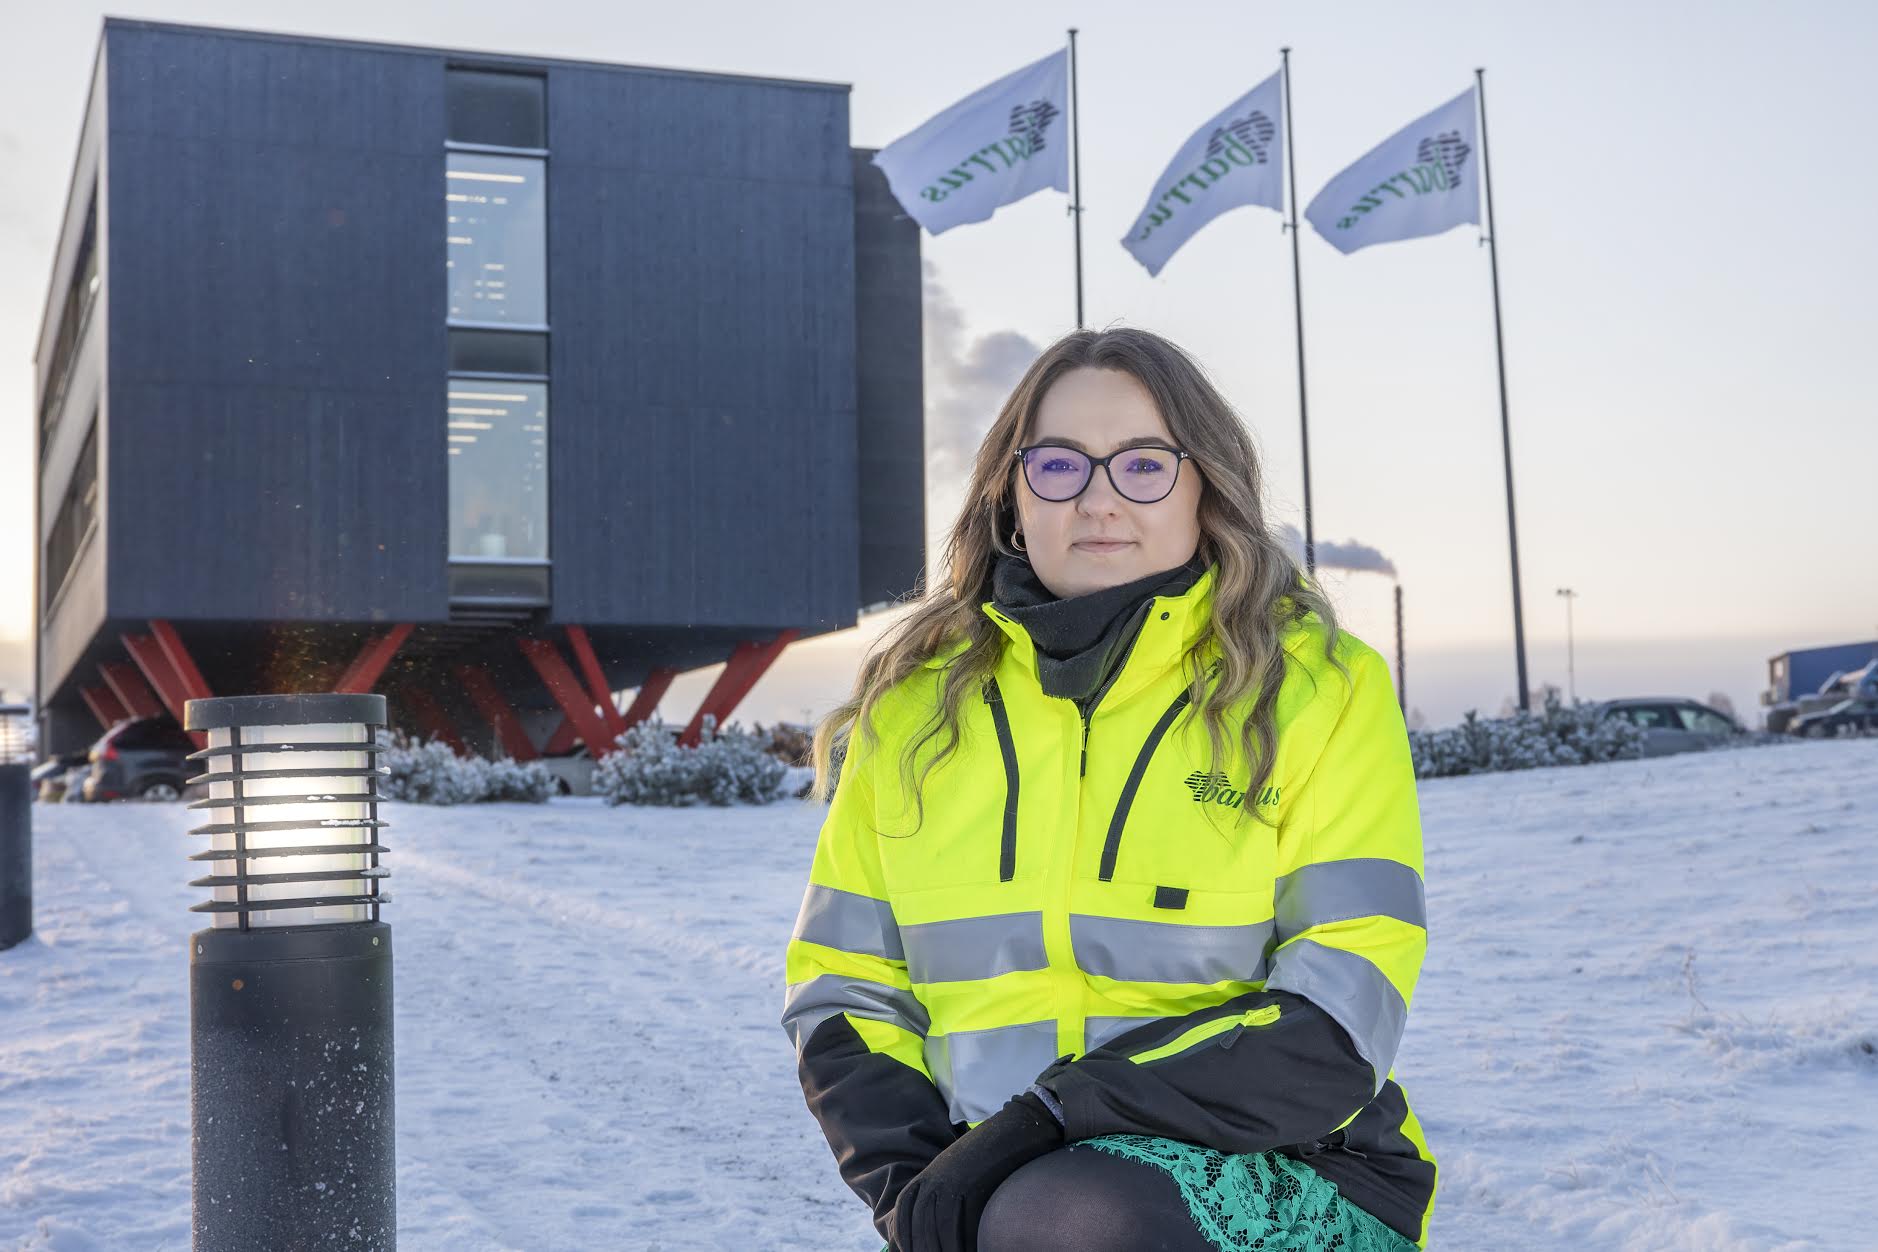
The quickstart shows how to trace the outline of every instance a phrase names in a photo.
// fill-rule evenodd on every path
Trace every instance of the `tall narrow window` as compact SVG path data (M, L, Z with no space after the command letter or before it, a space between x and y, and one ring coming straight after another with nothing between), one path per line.
M538 158L450 151L446 169L448 304L450 321L539 327L546 324L546 263L545 162Z
M94 188L74 263L72 274L58 312L59 321L44 387L41 415L42 455L51 442L51 433L57 424L73 361L99 285L96 239L97 196Z
M90 530L97 513L97 416L94 410L89 428L45 546L42 614L51 608L69 575L86 535Z
M547 384L453 376L448 389L450 556L472 560L543 559L547 557L547 487L546 454Z
M545 563L548 558L547 422L548 418L545 80L539 75L454 67L447 72L448 137L445 168L447 299L450 351L447 387L450 559L474 564Z

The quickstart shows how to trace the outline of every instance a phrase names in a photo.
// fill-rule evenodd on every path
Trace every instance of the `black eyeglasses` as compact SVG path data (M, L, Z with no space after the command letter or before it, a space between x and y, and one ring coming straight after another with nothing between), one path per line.
M1036 496L1050 502L1064 502L1078 497L1092 479L1095 466L1103 466L1116 492L1135 503L1154 503L1166 497L1176 485L1181 461L1192 458L1190 453L1170 447L1148 444L1130 446L1096 459L1073 447L1045 443L1019 449L1013 453L1023 467L1025 481ZM1113 462L1123 460L1123 469L1118 477Z

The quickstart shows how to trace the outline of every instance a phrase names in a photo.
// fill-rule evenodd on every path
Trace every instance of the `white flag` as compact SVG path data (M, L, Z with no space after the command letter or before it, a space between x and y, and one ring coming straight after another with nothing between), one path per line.
M1281 76L1276 72L1196 130L1166 167L1152 189L1146 206L1121 243L1153 275L1157 275L1176 250L1209 221L1232 208L1251 204L1282 211Z
M1069 191L1068 162L1067 51L1058 51L984 87L879 151L872 161L884 171L897 202L929 233L936 235L957 225L987 220L999 208L1046 188Z
M1364 246L1441 233L1459 224L1480 224L1475 91L1473 87L1397 132L1335 177L1314 198L1304 214L1315 229L1339 251L1346 254Z

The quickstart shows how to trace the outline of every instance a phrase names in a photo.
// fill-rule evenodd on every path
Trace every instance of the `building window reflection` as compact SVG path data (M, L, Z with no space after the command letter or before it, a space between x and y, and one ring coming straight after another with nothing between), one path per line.
M448 389L448 424L450 556L469 560L547 559L547 383L452 377Z
M446 213L448 316L452 322L541 327L547 322L546 267L545 161L540 158L450 150L446 160Z
M97 518L97 413L94 407L87 433L45 547L42 614L48 612L58 599L86 536L92 530Z

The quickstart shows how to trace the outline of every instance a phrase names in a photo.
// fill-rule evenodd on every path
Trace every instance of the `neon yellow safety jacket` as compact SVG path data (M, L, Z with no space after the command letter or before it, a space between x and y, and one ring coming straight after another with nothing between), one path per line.
M1124 659L1083 717L1075 701L1043 695L1029 635L989 600L980 607L1010 636L982 697L961 704L961 742L926 779L923 826L900 780L898 756L930 718L955 644L885 694L873 712L882 740L871 753L854 733L820 834L787 955L783 1024L796 1048L801 1085L847 1183L870 1207L883 1238L898 1191L949 1142L1036 1082L1061 1102L1068 1141L1115 1133L1160 1135L1235 1153L1276 1151L1308 1162L1352 1201L1424 1247L1438 1168L1392 1068L1426 946L1420 822L1407 735L1383 657L1344 631L1337 646L1350 680L1325 659L1323 623L1309 613L1287 631L1273 774L1255 797L1230 716L1224 760L1210 773L1204 725L1174 725L1189 701L1180 660L1209 624L1216 564L1180 596L1154 597ZM1231 821L1247 803L1272 820L1234 829ZM914 779L945 737L923 746Z

